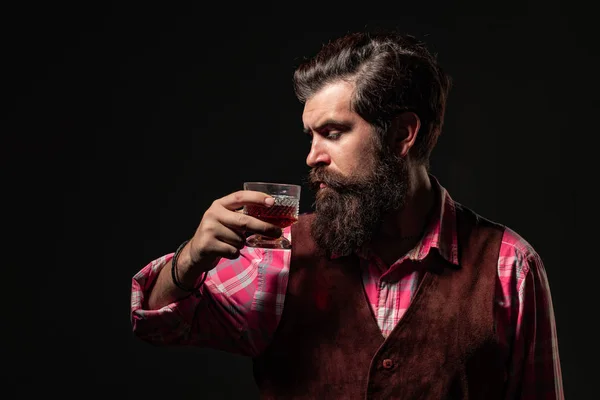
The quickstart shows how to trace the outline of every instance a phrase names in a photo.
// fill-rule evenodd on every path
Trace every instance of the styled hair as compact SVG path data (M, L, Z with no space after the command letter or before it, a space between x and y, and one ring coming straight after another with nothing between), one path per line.
M351 101L351 108L375 128L380 145L389 130L394 117L405 111L411 111L418 115L421 122L421 127L411 152L415 160L428 168L430 154L436 144L442 129L447 98L451 85L451 78L445 74L437 62L436 56L430 53L425 44L414 37L393 32L358 32L349 34L326 43L315 56L301 64L295 71L293 79L295 93L300 102L304 103L325 86L340 80L352 82L356 85Z

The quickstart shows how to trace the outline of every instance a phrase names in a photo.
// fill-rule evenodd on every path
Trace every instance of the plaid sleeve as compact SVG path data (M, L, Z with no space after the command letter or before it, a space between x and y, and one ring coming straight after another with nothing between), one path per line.
M518 304L516 308L516 326L514 330L514 338L512 346L511 363L509 367L509 383L507 395L507 399L535 400L546 399L553 399L564 400L561 369L554 312L548 279L543 263L539 255L529 246L515 250L511 269L524 279L518 279L516 298Z
M242 355L256 356L267 346L278 324L283 308L289 268L290 250L270 250L244 247L239 258L234 260L224 259L210 272L199 294L191 296L157 310L143 310L144 299L147 295L160 271L172 258L173 254L169 254L152 261L136 274L132 280L131 303L131 316L133 331L136 336L143 340L156 345L189 345L213 348Z
M544 266L539 256L535 252L529 259L529 272L526 278L523 290L523 304L521 328L525 346L525 350L522 392L521 399L564 399L561 370L554 313L549 284Z

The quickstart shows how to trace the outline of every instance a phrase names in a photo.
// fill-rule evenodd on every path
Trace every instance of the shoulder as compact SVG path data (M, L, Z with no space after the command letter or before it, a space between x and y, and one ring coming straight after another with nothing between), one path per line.
M504 249L507 253L514 254L526 257L538 256L538 253L530 243L518 233L509 227L505 226L504 233L502 240L502 244L501 248Z
M509 227L505 227L499 254L506 257L512 257L526 261L536 261L539 259L539 255L535 248L521 235Z
M514 280L517 285L517 290L520 292L528 275L533 274L537 276L544 273L544 267L540 255L530 243L518 233L509 227L505 227L505 229L501 244L498 262L498 273L500 280Z
M521 235L510 227L485 217L477 213L471 209L455 201L455 205L457 214L468 214L477 219L479 223L496 229L502 232L502 235L500 249L500 256L511 257L515 257L527 259L535 258L539 257L539 255L533 246Z
M500 279L512 277L513 280L515 277L518 282L523 281L527 275L534 269L543 269L543 265L540 256L536 250L527 239L510 227L482 216L469 208L456 202L457 213L469 214L476 217L479 223L497 230L501 231L501 241L499 250L498 267L498 272Z

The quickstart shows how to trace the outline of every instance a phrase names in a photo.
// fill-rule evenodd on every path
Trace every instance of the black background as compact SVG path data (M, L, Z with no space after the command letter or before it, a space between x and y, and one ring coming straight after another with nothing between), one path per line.
M592 10L574 2L437 3L373 2L356 3L168 3L20 3L5 9L4 62L8 118L1 138L4 216L3 360L10 373L3 373L4 390L82 398L129 394L147 398L255 398L249 359L207 349L155 348L132 337L129 316L131 277L151 260L171 251L192 235L205 209L217 198L239 189L246 179L300 183L308 171L305 160L309 145L301 130L301 106L292 94L291 77L295 66L331 38L355 29L395 28L426 40L454 80L444 130L432 158L432 170L454 199L519 232L537 249L546 265L554 302L566 397L573 400L592 397L598 347L595 329L598 270L594 161L597 112L595 23ZM313 194L304 188L300 211L310 210Z

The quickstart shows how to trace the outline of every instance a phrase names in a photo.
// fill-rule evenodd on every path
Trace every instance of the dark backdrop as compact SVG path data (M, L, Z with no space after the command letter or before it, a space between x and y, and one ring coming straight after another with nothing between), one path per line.
M127 394L147 398L254 398L255 394L249 360L212 350L156 348L132 338L129 316L131 276L153 259L171 251L192 235L204 211L213 200L241 188L245 179L300 183L308 170L304 162L309 145L301 131L301 106L293 95L290 76L302 57L314 54L327 39L354 29L392 27L426 39L454 80L444 130L432 159L432 171L456 200L518 231L539 251L545 263L554 300L566 395L570 399L588 399L593 392L597 332L593 330L598 269L594 201L595 173L591 166L596 114L594 22L591 11L572 2L504 2L485 6L403 2L324 5L307 3L248 5L231 3L183 5L140 3L20 3L5 10L5 78L9 103L2 145L5 217L3 304L3 359L10 372L3 374L4 387L27 394L53 393L82 398ZM300 211L310 210L313 195L305 188Z

